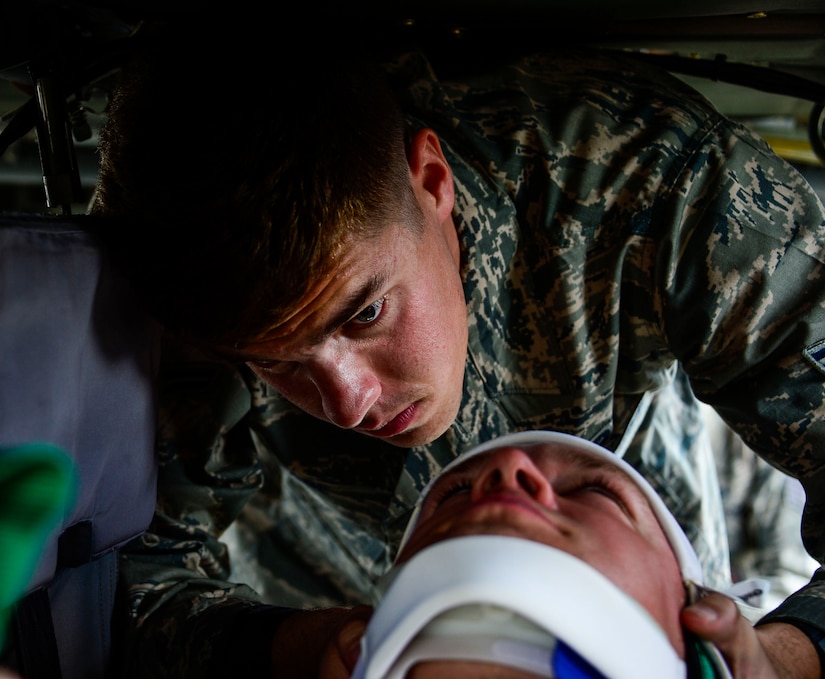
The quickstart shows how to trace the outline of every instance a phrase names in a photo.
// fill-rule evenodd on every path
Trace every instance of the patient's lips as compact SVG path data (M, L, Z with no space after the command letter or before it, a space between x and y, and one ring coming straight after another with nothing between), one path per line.
M464 514L471 516L475 513L480 514L489 514L495 511L502 513L525 513L537 517L543 522L552 523L552 518L550 512L526 494L509 492L488 493L474 500L470 506L465 510Z
M564 515L556 511L550 510L537 503L528 496L520 493L503 492L488 494L475 500L463 507L451 506L442 516L442 521L437 521L435 532L441 535L478 534L477 533L530 535L567 533L569 529L568 520Z

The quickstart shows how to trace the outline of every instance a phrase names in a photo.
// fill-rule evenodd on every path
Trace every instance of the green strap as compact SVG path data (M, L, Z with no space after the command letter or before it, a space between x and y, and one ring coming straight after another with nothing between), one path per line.
M706 642L696 639L693 645L695 656L695 663L690 664L693 671L690 675L689 679L722 679L726 676L720 669L718 665L719 661L716 656L712 655L709 651Z

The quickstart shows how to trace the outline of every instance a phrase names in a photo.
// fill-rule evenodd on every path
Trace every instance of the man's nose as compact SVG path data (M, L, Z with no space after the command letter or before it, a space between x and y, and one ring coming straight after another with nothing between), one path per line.
M549 479L537 467L529 455L518 447L503 447L490 453L472 487L472 497L474 501L482 499L487 495L504 492L519 492L527 494L541 504L552 508L556 508L556 497Z
M380 380L367 361L351 353L336 352L323 357L310 367L310 377L319 393L324 414L331 423L343 428L353 428L360 424L380 395Z

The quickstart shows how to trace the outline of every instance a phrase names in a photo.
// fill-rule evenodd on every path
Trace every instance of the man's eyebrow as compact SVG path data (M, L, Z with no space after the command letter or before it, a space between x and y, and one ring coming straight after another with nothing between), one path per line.
M339 308L319 332L312 337L310 341L313 345L320 344L365 307L369 303L376 301L379 291L385 286L388 279L388 272L382 272L370 276L364 283L345 298L340 304Z
M378 274L374 274L359 287L346 297L333 317L316 333L309 339L310 345L317 345L321 343L368 304L376 300L380 290L385 286L389 276L386 271ZM242 349L216 348L215 351L221 356L232 361L255 362L260 360L260 356Z

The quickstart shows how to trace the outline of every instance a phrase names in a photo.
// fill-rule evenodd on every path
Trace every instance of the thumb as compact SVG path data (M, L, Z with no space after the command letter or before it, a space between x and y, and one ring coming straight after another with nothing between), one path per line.
M711 593L683 609L682 614L682 622L686 628L703 638L713 643L723 651L732 651L749 635L745 634L751 626L742 618L736 605L731 599L719 593Z
M720 593L713 593L684 608L682 612L682 622L685 627L714 645L723 655L733 676L739 678L776 678L776 673L762 646L753 625L741 615L735 602Z

